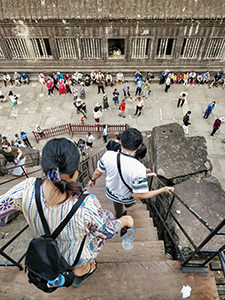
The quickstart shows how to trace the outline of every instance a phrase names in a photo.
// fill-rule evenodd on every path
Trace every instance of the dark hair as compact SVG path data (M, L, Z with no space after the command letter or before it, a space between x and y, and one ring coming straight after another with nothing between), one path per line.
M121 143L124 148L130 150L135 150L142 144L143 138L143 137L140 131L135 128L127 128L121 135Z
M117 140L120 140L121 138L121 134L123 133L119 133L116 137Z
M99 107L94 107L94 112L95 112L99 111Z
M42 157L41 164L43 170L46 175L50 171L54 170L59 169L59 173L68 175L71 179L78 167L80 159L80 155L78 150L74 143L65 138L58 138L60 139L55 138L47 142L43 149L42 153ZM61 193L67 192L67 195L73 195L82 193L82 188L74 182L67 181L63 179L60 181L53 181L54 185L60 190Z
M13 92L11 91L9 91L9 96L12 96L13 94Z
M187 114L191 114L191 111L188 111Z
M11 142L9 142L6 140L2 142L2 145L11 146L10 143Z
M147 146L146 148L145 144L142 144L140 148L136 151L135 156L136 159L140 160L144 158L147 152Z

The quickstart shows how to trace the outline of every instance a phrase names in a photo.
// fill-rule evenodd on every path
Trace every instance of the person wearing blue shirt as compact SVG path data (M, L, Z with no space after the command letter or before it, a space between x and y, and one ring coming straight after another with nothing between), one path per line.
M212 112L212 111L215 107L216 102L214 101L208 105L205 111L203 118L207 119Z
M25 132L21 131L20 136L22 140L26 146L32 148L32 147L28 138L27 135L28 134L33 133L31 132Z
M24 85L25 83L29 84L29 77L28 76L24 71L21 75L21 81Z
M142 87L144 83L142 80L139 80L137 83L137 87L136 90L135 95L136 97L138 93L140 97L141 95Z
M134 81L136 85L138 81L142 80L142 72L141 71L137 71L135 74L135 76Z
M115 87L113 94L113 96L114 106L117 107L119 106L119 92Z

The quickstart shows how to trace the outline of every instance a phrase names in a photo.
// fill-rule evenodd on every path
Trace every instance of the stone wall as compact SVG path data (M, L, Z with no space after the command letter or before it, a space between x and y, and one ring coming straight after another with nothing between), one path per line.
M225 23L223 14L225 2L221 0L214 5L209 1L189 1L184 4L180 1L174 0L162 1L140 1L135 5L135 1L113 1L112 7L108 2L99 1L65 1L56 5L54 1L46 0L34 1L27 1L27 5L22 5L14 1L0 1L0 72L17 70L30 72L34 71L53 70L71 71L77 69L84 71L93 69L102 69L106 71L119 70L130 72L140 67L143 71L160 71L163 67L176 71L194 70L199 71L207 70L216 71L225 67ZM115 57L109 55L110 43L118 44L120 39L123 49L123 54Z
M91 0L81 1L67 0L63 1L47 0L26 0L22 1L16 0L0 0L0 19L9 19L13 20L22 19L75 19L103 19L107 18L114 19L167 19L171 18L176 19L198 19L202 18L209 19L213 19L224 18L225 14L225 2L221 0L214 1L210 0L188 0L184 1L176 0L131 0L127 1L123 0L110 0L106 1L102 0Z

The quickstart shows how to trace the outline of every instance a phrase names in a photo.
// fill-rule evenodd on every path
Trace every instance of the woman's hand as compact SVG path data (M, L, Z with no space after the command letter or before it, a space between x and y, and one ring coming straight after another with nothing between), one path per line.
M128 215L126 216L122 216L121 218L117 219L121 222L122 228L125 227L133 227L134 223L134 221L132 217Z
M163 187L163 193L172 194L172 193L174 190L174 188L173 187L169 187L165 186L167 187Z

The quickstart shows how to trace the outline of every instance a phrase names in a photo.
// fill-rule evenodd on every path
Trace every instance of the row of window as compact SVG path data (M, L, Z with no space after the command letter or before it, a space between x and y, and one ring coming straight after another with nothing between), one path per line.
M48 38L6 38L5 41L11 58L16 59L27 59L32 58L43 59L52 58L52 51ZM80 46L76 38L56 38L56 44L60 60L61 59L71 59L69 58L78 59L78 52L81 53L81 57L85 59L86 58L101 59L103 54L102 47L102 39L98 38L81 38ZM138 58L142 59L150 57L151 39L145 38L131 38L131 58ZM203 54L203 58L210 59L220 59L224 57L225 43L225 39L221 38L209 38L205 51ZM198 58L201 45L203 38L184 38L180 52L180 57L183 58L193 59ZM158 40L156 52L156 58L168 58L173 57L176 45L176 39L172 38L159 38ZM125 39L108 39L108 54L109 58L118 57L123 58L125 53ZM0 58L5 58L2 50L0 47Z

